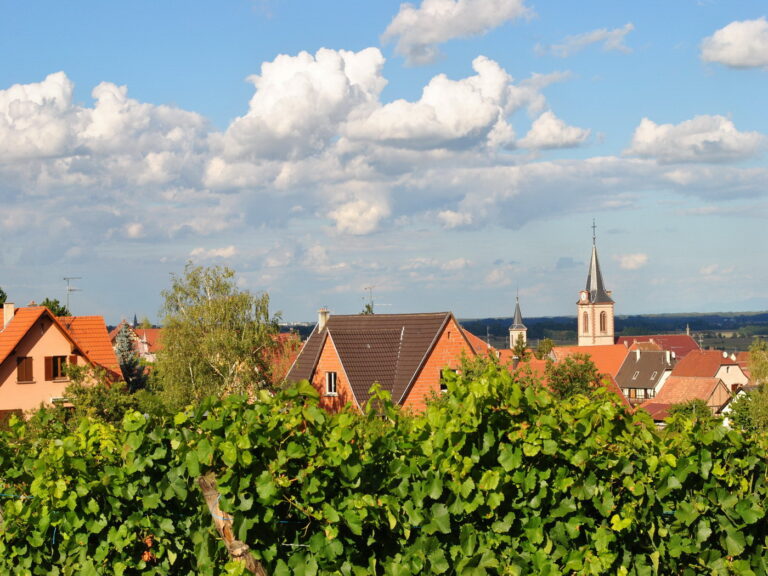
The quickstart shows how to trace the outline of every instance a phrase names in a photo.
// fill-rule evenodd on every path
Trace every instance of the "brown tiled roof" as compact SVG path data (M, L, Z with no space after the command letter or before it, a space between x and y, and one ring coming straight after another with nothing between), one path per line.
M628 353L627 348L623 345L613 344L615 345L579 346L564 346L554 347L552 351L554 353L556 361L561 361L565 358L574 354L589 355L591 359L601 374L606 374L615 377Z
M621 388L637 388L644 389L655 388L665 371L671 369L672 365L667 363L667 352L655 350L634 350L628 354L616 376L616 383Z
M319 331L315 328L307 340L287 376L287 380L311 379L326 339L331 338L358 402L362 405L368 398L368 390L375 381L381 383L383 389L390 391L394 402L399 403L416 377L443 328L453 317L450 312L438 313L408 314L342 315L331 315L323 329Z
M715 350L695 350L686 355L683 359L679 360L674 369L672 375L682 377L714 377L722 365L738 365L736 361L732 359L728 356L724 357L723 352Z
M674 334L670 335L655 335L633 336L621 336L617 338L616 343L629 346L636 342L645 342L652 341L660 346L664 350L668 350L675 353L676 357L679 359L687 355L689 352L700 349L697 343L691 336L684 334Z

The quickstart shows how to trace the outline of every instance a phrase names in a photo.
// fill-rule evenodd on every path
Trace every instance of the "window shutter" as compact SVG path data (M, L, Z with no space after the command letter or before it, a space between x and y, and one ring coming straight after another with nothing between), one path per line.
M45 357L45 381L49 381L53 380L53 357Z

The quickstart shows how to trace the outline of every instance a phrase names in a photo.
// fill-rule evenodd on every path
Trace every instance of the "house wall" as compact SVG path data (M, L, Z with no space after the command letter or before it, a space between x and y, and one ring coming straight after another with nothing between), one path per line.
M68 379L45 381L45 356L70 356L73 352L71 342L48 317L42 316L20 341L14 353L10 354L0 367L0 411L8 411L37 409L42 404L50 404L51 398L64 396L64 390L69 383ZM33 357L33 383L17 383L17 361L18 357ZM78 363L82 363L82 359L78 357Z
M456 369L460 368L462 356L469 358L476 356L467 343L455 321L451 319L440 335L436 344L402 403L403 407L416 411L421 411L425 409L427 400L434 394L440 394L440 382L442 370L446 368Z
M719 369L715 377L720 378L730 391L734 391L740 386L748 384L749 380L742 370L738 365L722 365Z
M312 377L311 383L320 394L320 405L324 408L330 411L338 411L348 403L356 404L347 378L337 352L331 338L326 338L316 367ZM326 395L326 372L336 372L337 376L337 396L332 396Z
M731 397L731 395L725 386L718 384L712 394L706 403L715 414Z

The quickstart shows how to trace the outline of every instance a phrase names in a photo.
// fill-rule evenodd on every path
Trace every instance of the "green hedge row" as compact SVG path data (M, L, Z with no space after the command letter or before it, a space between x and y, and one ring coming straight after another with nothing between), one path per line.
M235 537L247 543L271 574L632 574L767 574L766 443L704 420L678 423L679 432L659 434L647 416L630 414L607 392L558 402L544 388L492 365L477 375L453 377L446 395L432 403L423 415L402 414L379 392L367 414L329 414L319 408L317 394L307 383L250 403L240 396L209 402L164 421L133 412L116 428L104 423L83 421L74 432L57 426L33 436L22 421L0 435L0 574L240 574L219 540L195 479L213 471L221 494L219 506L232 519Z

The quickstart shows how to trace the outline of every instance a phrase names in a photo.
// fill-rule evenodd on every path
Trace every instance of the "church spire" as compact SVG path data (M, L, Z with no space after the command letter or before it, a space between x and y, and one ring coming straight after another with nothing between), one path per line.
M519 297L516 296L516 306L512 326L509 328L512 330L526 330L526 327L523 322L521 311L519 303Z
M596 236L595 232L596 226L593 218L593 242L591 260L585 289L589 294L589 299L591 303L614 303L604 286L597 253L596 244Z

